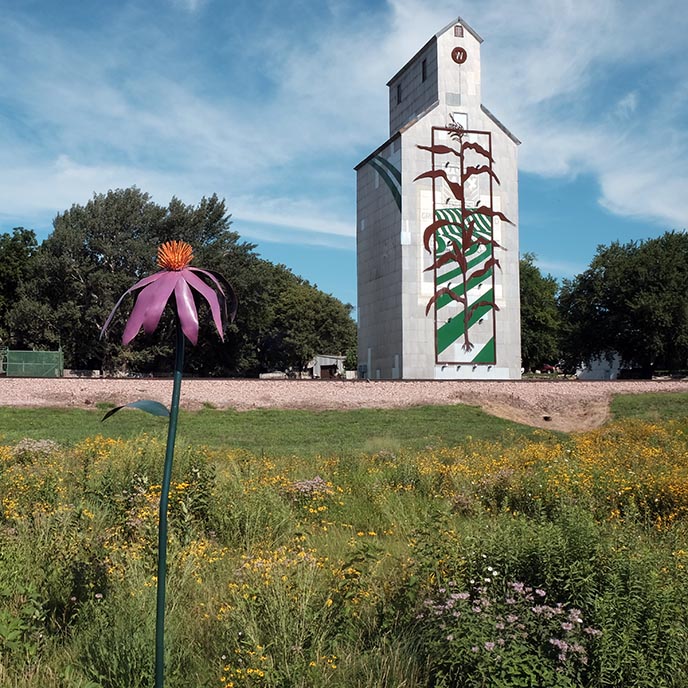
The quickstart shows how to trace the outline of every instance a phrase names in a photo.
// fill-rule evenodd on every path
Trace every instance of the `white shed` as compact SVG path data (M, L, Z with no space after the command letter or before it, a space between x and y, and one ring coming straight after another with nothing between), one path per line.
M307 364L307 369L310 373L311 377L323 379L333 379L345 376L345 371L344 362L347 357L336 355L317 355Z

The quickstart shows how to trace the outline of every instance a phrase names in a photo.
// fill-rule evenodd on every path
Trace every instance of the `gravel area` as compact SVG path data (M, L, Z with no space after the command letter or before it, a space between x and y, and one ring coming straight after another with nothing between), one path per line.
M503 382L490 381L338 381L229 379L225 380L184 379L182 387L182 405L193 410L209 403L214 407L247 410L260 408L325 409L383 408L422 405L470 404L478 406L495 415L535 426L566 431L580 431L600 426L608 418L611 396L618 393L688 392L688 381L634 381L588 382L567 380ZM169 404L172 380L148 379L93 379L73 378L51 379L0 378L0 406L49 406L89 408L99 402L125 403L141 398L150 398Z

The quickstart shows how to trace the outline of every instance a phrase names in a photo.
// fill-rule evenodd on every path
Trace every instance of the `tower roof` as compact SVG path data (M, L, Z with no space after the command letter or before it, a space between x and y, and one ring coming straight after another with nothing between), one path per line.
M459 24L465 29L480 43L484 42L482 38L460 15L457 19L449 23L443 28L435 34L435 39L457 24Z
M423 52L430 44L437 40L438 37L457 24L459 24L475 38L481 44L483 41L482 37L474 30L459 15L456 19L449 23L426 42L421 49L416 52L395 74L386 84L388 86L417 58L419 54Z
M487 108L483 105L481 105L481 110L503 131L512 141L518 145L522 142Z

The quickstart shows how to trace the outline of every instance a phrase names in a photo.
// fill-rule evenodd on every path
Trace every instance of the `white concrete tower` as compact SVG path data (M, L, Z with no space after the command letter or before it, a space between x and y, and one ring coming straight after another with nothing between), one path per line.
M520 379L520 338L517 139L481 104L480 38L460 17L436 34L389 82L390 138L357 166L357 247L358 275L359 374L372 379Z

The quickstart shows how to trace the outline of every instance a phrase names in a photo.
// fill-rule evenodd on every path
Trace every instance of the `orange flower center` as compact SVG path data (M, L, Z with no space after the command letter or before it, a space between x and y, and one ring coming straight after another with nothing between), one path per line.
M189 243L181 241L172 241L163 243L158 249L157 256L157 263L159 267L171 271L179 271L189 265L193 258L193 249Z

